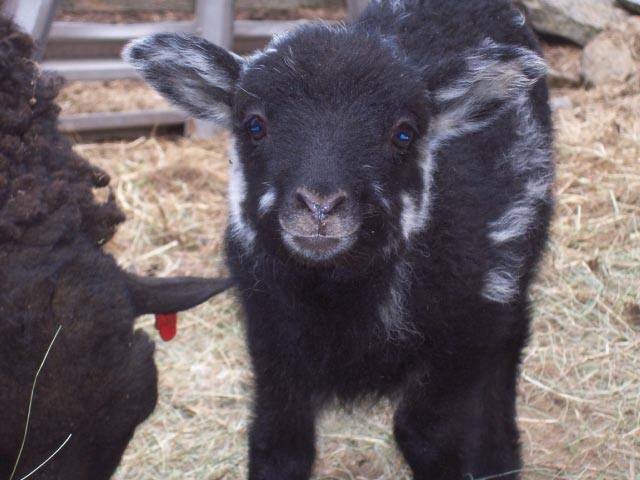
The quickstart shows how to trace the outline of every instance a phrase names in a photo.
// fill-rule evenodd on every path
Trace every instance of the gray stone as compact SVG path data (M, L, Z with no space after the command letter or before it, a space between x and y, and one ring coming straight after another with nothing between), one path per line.
M640 14L640 0L618 0L618 3L625 8L632 12L636 14Z
M582 79L579 72L578 73L556 69L549 67L547 74L547 80L550 87L555 88L577 87L581 85Z
M640 30L628 27L623 29L603 32L595 37L585 48L582 54L582 75L587 85L596 86L610 83L623 82L640 70L640 64L635 47L640 44Z
M615 6L615 0L518 0L525 9L532 25L538 32L558 36L569 40L581 45L585 45L600 32L607 28L624 21L630 14Z

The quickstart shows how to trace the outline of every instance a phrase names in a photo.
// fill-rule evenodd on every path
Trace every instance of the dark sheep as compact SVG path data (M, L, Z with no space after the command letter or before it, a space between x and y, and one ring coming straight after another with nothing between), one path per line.
M345 402L385 395L399 396L394 422L394 436L416 479L516 478L521 465L515 407L518 371L530 324L528 290L545 245L552 206L552 132L544 65L537 42L521 14L506 0L375 0L356 23L344 25L311 24L274 39L267 48L246 59L192 36L163 34L136 40L124 54L165 97L199 117L216 121L232 130L232 169L227 256L246 314L247 340L255 375L254 419L249 436L249 479L254 480L308 480L315 457L315 419L332 398Z
M103 204L96 200L93 190L109 186L109 176L74 153L68 141L59 132L56 125L59 109L54 102L60 82L42 77L36 64L30 60L33 49L32 41L8 20L0 18L0 339L0 479L21 478L33 470L71 436L60 452L33 477L38 479L77 480L110 479L135 429L154 409L157 397L157 373L153 359L154 345L145 333L133 330L135 317L145 313L175 312L199 304L228 285L226 281L191 278L160 279L142 278L125 272L100 247L111 238L124 217L111 194ZM15 473L14 469L24 436L30 395L36 372L60 324L62 328L38 377L26 439Z

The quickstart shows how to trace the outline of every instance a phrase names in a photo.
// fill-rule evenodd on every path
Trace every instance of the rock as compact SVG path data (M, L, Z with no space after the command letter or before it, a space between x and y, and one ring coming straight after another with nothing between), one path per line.
M580 75L573 72L564 71L553 68L549 68L547 73L547 77L548 85L552 88L572 88L579 87L582 82L582 78Z
M576 46L570 45L559 45L543 44L544 55L548 65L548 72L547 77L549 86L553 88L578 87L582 84L581 65L582 49Z
M607 31L596 36L585 48L582 54L582 74L586 84L592 86L596 86L609 83L623 82L640 70L640 29L636 26L629 27L629 23L617 30Z
M630 11L636 14L640 14L640 0L618 0L618 3L625 8Z
M567 39L580 45L585 45L600 32L610 26L614 26L628 18L629 14L623 10L615 6L615 0L519 0L519 3L523 6L532 25L537 31Z

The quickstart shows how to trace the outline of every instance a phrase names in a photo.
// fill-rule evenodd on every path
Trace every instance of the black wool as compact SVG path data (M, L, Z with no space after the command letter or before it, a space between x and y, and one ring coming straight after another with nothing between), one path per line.
M520 14L507 0L374 0L358 21L345 25L308 24L275 39L264 49L244 59L190 36L158 35L134 41L124 55L168 100L205 118L215 120L232 130L230 199L231 213L226 245L228 259L246 315L246 335L255 375L254 419L250 431L249 476L250 480L302 480L310 477L314 458L315 418L334 398L346 404L366 397L394 396L398 401L393 433L417 480L477 478L494 475L514 479L521 464L515 414L516 385L521 354L529 333L529 287L545 245L552 206L552 134L544 65L537 42Z
M93 190L109 186L109 175L77 155L57 128L58 107L54 102L60 85L57 80L44 78L31 58L34 43L8 20L0 17L0 339L0 478L10 478L24 437L31 388L37 371L58 327L62 327L37 380L26 441L14 478L23 478L55 451L70 434L70 440L54 458L35 474L34 478L49 480L105 480L111 477L138 424L151 415L157 401L157 373L153 358L154 344L143 331L134 331L134 318L144 313L178 311L199 303L226 286L226 282L200 279L148 279L125 273L101 246L112 237L124 217L111 194L102 204L94 196Z

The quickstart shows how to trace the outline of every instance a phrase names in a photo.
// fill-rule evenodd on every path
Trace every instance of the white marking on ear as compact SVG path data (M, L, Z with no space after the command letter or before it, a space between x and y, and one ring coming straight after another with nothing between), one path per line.
M270 212L274 205L277 197L276 192L274 188L270 186L266 192L260 197L258 208L258 215L263 216Z
M485 38L477 50L466 58L467 71L451 85L436 92L436 101L445 102L456 100L463 100L462 97L473 92L477 96L466 99L471 101L506 99L513 98L517 100L525 96L528 91L546 72L547 67L543 59L534 51L526 48L498 44L489 38ZM499 57L506 49L518 54L509 60L504 60Z
M431 150L435 151L441 144L451 139L481 130L494 121L500 113L509 108L521 105L527 101L530 89L546 72L546 65L541 57L534 51L524 48L497 44L492 39L486 39L475 51L466 58L466 71L450 85L434 92L434 100L441 105L442 111L433 118L429 131ZM501 57L508 52L516 55L506 61ZM498 101L502 105L492 105Z
M243 169L238 152L235 137L230 140L229 152L231 163L229 190L230 217L229 219L231 235L239 241L244 248L248 251L252 249L255 242L256 233L252 226L247 222L244 213L244 205L246 198L247 185Z
M162 65L169 65L173 64L195 70L199 76L209 84L227 91L232 90L235 82L224 69L217 67L212 58L203 50L194 45L192 48L184 48L179 42L188 40L188 36L176 35L165 39L169 44L168 48L157 48L154 44L156 35L152 35L131 41L125 47L121 56L129 63L137 68L144 69L145 65L152 62ZM140 48L145 51L145 59L139 59L131 52ZM244 61L243 57L233 54L232 56L241 66Z
M231 122L231 108L219 97L212 93L212 89L219 89L229 94L234 90L236 81L232 73L223 66L225 60L232 65L234 60L241 69L246 62L243 58L212 45L201 39L184 34L156 34L134 40L127 44L122 53L122 58L140 71L147 82L159 91L171 102L201 119L211 120L228 127Z

